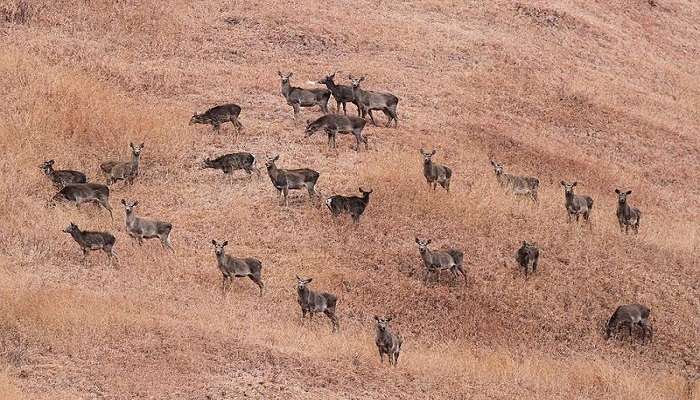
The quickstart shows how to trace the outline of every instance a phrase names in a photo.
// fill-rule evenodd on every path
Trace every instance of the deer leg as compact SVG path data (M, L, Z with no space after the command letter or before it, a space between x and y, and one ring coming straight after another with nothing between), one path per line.
M385 127L389 127L391 126L392 118L393 120L391 113L386 109L382 109L383 113L385 114L388 119L387 124L386 122Z
M381 364L383 364L384 360L384 354L380 348L379 351L380 359Z
M378 126L375 121L373 117L372 110L370 109L366 112L368 113L372 123L374 126Z
M287 206L288 206L288 188L286 185L283 189L284 201L284 205Z
M249 277L259 288L259 296L262 296L264 284L263 284L259 275L249 275Z
M212 125L212 129L213 131L218 133L220 129L220 123L218 122L213 122Z
M337 322L337 318L334 313L330 310L325 310L324 313L331 321L332 325L332 332L336 332L338 323Z
M299 103L294 103L292 104L294 115L294 119L296 119L300 109L300 107Z
M343 109L344 115L347 115L346 104L346 102L342 102Z

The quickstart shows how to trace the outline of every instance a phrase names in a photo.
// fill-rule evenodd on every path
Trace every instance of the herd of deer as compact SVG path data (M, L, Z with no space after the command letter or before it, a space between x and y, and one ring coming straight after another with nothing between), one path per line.
M335 72L316 82L325 85L328 89L306 89L290 86L291 73L285 74L278 72L281 80L281 92L297 118L301 107L319 106L324 115L314 121L309 121L305 130L307 138L321 128L328 134L328 146L334 148L336 134L352 133L356 140L355 150L359 151L362 143L367 148L367 140L362 134L367 115L376 127L372 111L381 110L388 118L387 127L398 124L396 109L398 98L388 93L365 91L359 87L365 77L355 78L349 76L351 86L335 85ZM50 201L51 206L58 201L72 202L79 208L82 203L94 203L108 210L113 221L112 209L109 202L110 186L120 180L131 186L139 173L139 163L144 144L136 145L130 142L131 157L129 161L106 161L99 165L107 184L90 183L84 173L68 170L53 170L54 160L46 161L40 166L44 173L59 190ZM312 201L319 196L315 186L320 174L312 169L280 169L276 165L279 155L267 156L265 164L270 180L282 198L281 203L287 206L289 190L306 189ZM217 265L223 276L222 290L225 294L233 277L248 277L259 287L259 295L263 296L262 262L255 258L239 258L228 255L225 251L228 241L218 242L212 239ZM414 238L425 267L424 281L427 285L430 274L436 275L439 284L441 271L450 271L454 280L461 276L467 282L463 264L464 252L454 248L435 250L428 248L432 240L416 238ZM158 238L164 248L174 252L170 238L173 225L168 222L135 216L135 209L139 202L121 199L121 203L125 210L126 233L141 246L144 239ZM323 313L330 319L334 333L339 327L336 312L337 296L329 293L312 291L308 286L312 278L297 278L297 293L303 321L307 314ZM642 342L651 337L648 308L638 304L618 306L606 326L605 335L607 339L621 327L627 327L630 337L634 326L641 327ZM71 222L64 232L69 233L82 250L84 261L89 251L100 250L107 254L110 264L116 256L114 249L116 237L108 232L84 231ZM369 202L372 191L359 188L361 196L333 195L324 201L334 219L344 213L349 215L354 223L358 223ZM387 326L393 317L374 316L376 332L375 340L382 363L386 354L391 365L397 365L403 338ZM512 194L527 197L537 204L539 183L538 178L506 174L502 164L491 159L497 182ZM244 127L238 119L242 108L234 104L224 104L192 116L189 124L209 124L217 132L223 123L230 122L238 133ZM255 155L244 152L203 159L202 168L221 169L226 175L242 168L249 176L254 172L260 176ZM589 222L594 199L573 193L578 182L569 183L561 181L565 196L564 204L569 222L582 216L585 222ZM423 173L429 188L435 190L438 184L449 193L452 168L432 162L437 150L427 151L420 149L423 160ZM638 209L630 206L627 199L631 192L616 190L618 197L617 217L621 231L628 233L630 226L638 234L641 213ZM527 277L531 268L533 274L537 269L540 251L535 244L524 241L514 257ZM347 102L356 104L358 116L347 116ZM327 104L332 94L337 103L336 113L329 113ZM342 105L343 115L338 114Z

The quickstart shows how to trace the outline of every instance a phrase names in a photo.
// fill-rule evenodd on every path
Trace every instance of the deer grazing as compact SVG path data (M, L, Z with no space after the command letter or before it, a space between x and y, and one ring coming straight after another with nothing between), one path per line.
M358 222L369 202L370 195L373 190L366 191L361 188L358 188L362 195L361 197L355 196L350 196L348 197L340 195L335 195L330 197L326 200L326 204L334 218L338 217L342 213L349 213L354 223L358 223Z
M626 234L629 232L629 228L632 227L635 234L638 234L641 216L641 211L637 208L631 207L628 202L628 197L631 193L631 191L623 192L615 188L615 192L618 196L618 205L616 213L620 228L620 230L625 232Z
M315 188L316 183L320 175L317 171L305 168L301 169L281 169L277 168L275 163L279 158L279 154L272 157L267 157L266 166L270 178L274 186L278 191L278 193L284 196L282 204L288 206L288 194L289 190L294 190L306 188L312 201L317 195Z
M282 72L278 71L281 81L281 92L289 105L293 107L294 115L295 119L300 111L300 107L308 107L319 106L323 114L328 114L327 104L331 95L330 91L326 89L305 89L291 86L290 79L294 73L283 74Z
M144 147L144 143L137 145L129 143L132 152L132 156L130 162L116 161L107 161L100 164L100 168L107 178L106 183L108 186L119 180L125 180L126 183L132 185L135 177L138 176L141 152Z
M110 264L112 263L112 258L116 256L113 247L116 241L115 237L111 234L106 232L102 232L84 231L80 230L78 226L73 223L69 223L71 224L62 231L70 234L80 247L83 253L83 261L85 261L88 253L95 250L102 250L108 255Z
M224 247L228 244L228 240L219 244L215 239L210 242L214 245L218 268L223 273L222 290L225 293L230 286L233 277L249 277L259 288L259 295L262 297L264 285L261 278L261 273L262 265L261 261L255 258L237 258L226 255Z
M527 241L523 241L521 247L517 250L515 258L517 262L524 271L527 279L530 265L531 265L533 274L535 273L538 265L539 255L539 251L538 247L534 244L528 243Z
M159 238L163 247L175 252L171 243L170 236L172 229L172 224L167 222L137 217L134 210L138 205L138 201L128 202L122 198L121 203L125 209L125 221L127 233L141 246L143 243L143 239Z
M628 326L628 334L631 338L632 334L633 324L641 328L641 338L643 343L652 338L652 329L648 319L650 314L650 310L648 307L638 304L629 304L627 305L622 305L617 308L606 325L605 335L606 339L609 339L613 333L618 331L620 327Z
M310 318L312 319L314 313L322 312L331 320L332 326L332 332L336 332L339 328L338 319L336 314L337 296L324 292L317 293L309 289L307 285L312 281L313 278L303 279L296 275L297 285L298 302L301 308L302 314L302 324L308 312Z
M376 331L375 342L379 352L381 362L383 365L384 355L386 354L389 360L389 364L395 367L397 366L398 361L403 340L400 334L393 332L388 326L392 318L392 316L382 317L375 315L374 318L376 322Z
M431 251L427 246L433 241L429 240L422 240L416 237L415 240L418 245L419 251L424 263L426 269L424 277L424 281L427 285L428 278L430 273L436 273L438 284L440 281L440 273L444 270L449 270L452 274L453 278L457 279L458 275L462 276L466 283L466 274L463 267L463 252L459 250L451 248L447 248L439 251Z
M213 107L202 113L194 113L190 120L189 125L198 124L205 124L212 125L212 130L218 132L221 124L229 122L233 125L237 134L244 128L238 118L241 111L241 107L232 103L230 104L225 104Z
M361 116L360 110L355 100L352 87L345 85L335 85L334 79L336 72L332 73L334 74L327 75L316 83L321 84L325 84L330 91L337 104L337 113L339 113L341 104L342 104L344 115L347 115L346 104L348 102L355 104L357 108L357 112L358 116Z
M539 179L532 177L528 177L516 176L504 173L503 165L491 159L491 163L494 168L497 180L500 185L516 195L523 196L527 196L532 199L533 202L538 203L538 197Z
M361 118L365 118L368 113L373 125L377 126L372 114L372 110L381 110L387 116L388 120L385 126L390 127L393 120L395 127L398 127L397 111L396 110L399 99L392 94L368 91L361 89L360 84L365 79L364 77L354 78L350 74L349 78L351 82L355 102L359 109Z
M244 152L238 152L236 153L226 154L212 160L208 158L204 159L203 162L202 168L209 168L222 170L224 174L230 174L235 170L242 169L250 176L254 170L259 177L260 175L260 171L256 164L256 157L250 153Z
M449 193L450 182L452 174L452 170L448 167L433 163L432 156L436 153L436 149L429 153L420 148L420 152L423 158L423 173L429 188L431 185L434 191L436 187L438 183Z
M42 163L40 167L44 173L58 189L60 189L69 184L83 183L87 183L87 178L85 174L81 172L70 170L53 170L54 160L49 160Z
M323 128L328 137L328 148L336 148L336 137L337 133L346 134L352 133L356 140L356 146L353 148L357 151L360 151L360 144L364 143L366 150L368 146L367 138L362 135L362 131L366 123L365 119L353 116L347 116L336 114L327 114L313 121L307 121L307 125L305 132L307 138L319 129Z
M103 207L108 210L108 211L113 221L113 216L112 209L109 203L109 188L104 185L92 183L83 183L79 184L70 184L65 186L56 194L51 199L50 204L54 204L57 202L66 201L75 203L77 208L80 208L81 204L91 202Z
M592 213L593 200L590 196L584 195L574 195L574 187L578 185L576 181L570 184L562 180L560 183L564 188L565 198L565 207L567 211L568 221L570 223L575 215L576 221L579 221L579 216L583 214L584 221L589 221L591 211Z

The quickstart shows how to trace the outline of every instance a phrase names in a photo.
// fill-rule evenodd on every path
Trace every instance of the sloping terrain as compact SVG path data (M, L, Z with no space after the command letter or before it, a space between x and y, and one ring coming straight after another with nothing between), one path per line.
M628 1L493 1L485 4L461 1L383 2L46 1L0 0L0 202L0 399L244 398L279 399L530 399L700 399L700 238L699 233L700 167L700 4L688 0ZM305 109L297 122L281 94L277 70L294 72L292 84L304 87L338 69L337 82L347 84L347 74L365 76L364 88L397 94L399 129L367 126L370 151L354 152L349 135L338 136L338 150L328 150L322 133L304 139L304 120L319 117L318 109ZM201 167L202 158L240 150L256 153L261 168L266 154L280 154L279 167L317 169L321 174L318 186L322 194L354 194L359 186L375 189L361 224L332 220L326 209L309 206L305 195L296 192L284 209L267 176L248 178L240 170L231 177ZM55 191L38 167L44 160L56 159L56 168L84 170L93 182L104 182L98 164L109 159L128 159L128 142L144 143L140 175L133 186L112 185L111 201L116 220L96 207L46 206ZM435 247L454 245L464 249L468 282L425 285L415 237L432 238ZM606 341L601 333L616 306L634 301L651 307L654 341L644 346L633 340ZM229 254L261 258L266 289L261 299L249 279L236 280L225 297L210 240L229 240ZM314 277L311 288L337 294L341 331L331 335L329 322L321 316L301 327L294 275ZM139 248L125 232L121 199L139 200L137 214L173 222L174 255L152 240ZM111 231L116 234L119 262L110 267L102 254L91 254L84 264L78 247L63 230L71 221L86 229ZM394 314L392 325L406 338L398 369L380 365L374 342L374 314ZM541 183L539 207L515 199L498 188L489 159L501 161L512 174L537 176ZM226 102L239 103L244 131L237 136L227 123L217 135L204 125L187 125L192 113ZM567 224L561 180L578 181L577 192L594 197L592 226ZM436 149L435 161L452 167L454 174L451 193L427 191L418 149ZM617 188L633 191L629 200L643 211L640 235L620 235L615 214ZM512 258L522 240L536 241L542 252L539 271L526 280Z

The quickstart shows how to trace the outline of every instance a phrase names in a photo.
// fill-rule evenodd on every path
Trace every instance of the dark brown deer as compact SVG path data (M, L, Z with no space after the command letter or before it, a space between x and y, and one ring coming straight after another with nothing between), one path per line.
M211 241L215 248L215 252L218 267L223 274L222 289L224 293L230 286L233 277L249 277L259 288L259 295L262 297L264 285L261 278L261 273L262 265L261 261L255 258L237 258L226 255L224 247L228 244L228 240L218 244L216 240Z
M319 118L312 122L307 121L307 126L305 132L307 138L322 127L328 136L328 144L329 148L336 148L336 137L337 133L346 134L352 133L356 140L356 144L354 148L356 151L360 151L360 144L364 143L366 149L368 149L368 143L366 137L362 136L362 131L366 123L365 119L353 116L347 116L336 114L328 114Z
M379 352L381 363L383 363L384 355L388 355L389 363L392 366L396 367L397 365L403 340L400 334L392 331L388 326L393 317L389 316L385 317L380 317L375 314L376 327L375 344L376 344Z
M305 89L291 86L290 79L294 73L283 74L282 72L278 71L281 81L281 92L289 105L293 107L294 115L295 119L300 111L300 107L308 107L319 106L323 114L328 114L327 104L332 92L326 89Z
M631 338L633 326L635 325L641 328L641 335L642 343L644 343L652 338L652 329L649 322L650 310L648 307L638 304L630 304L626 305L622 305L617 308L606 325L605 338L609 339L615 330L615 332L621 327L627 326L629 335Z
M85 261L87 255L90 251L101 250L105 252L108 256L110 265L112 262L112 258L116 256L113 247L116 241L115 237L107 232L81 231L77 225L70 223L71 224L62 231L70 234L80 247L83 253L83 261Z
M222 170L224 174L230 174L235 170L243 169L250 177L253 171L260 177L260 171L256 164L256 157L250 153L244 152L238 152L236 153L226 154L212 160L208 158L204 159L203 162L202 168L209 168Z
M87 183L87 178L85 174L81 172L70 170L53 170L54 160L48 160L41 164L40 167L44 173L58 189L60 189L69 184L82 183Z
M212 125L212 130L218 132L221 124L229 122L233 125L237 134L243 129L243 125L239 120L239 116L241 111L241 107L233 103L229 104L225 104L213 107L202 113L195 113L190 120L189 125L196 124L207 124Z
M372 190L366 191L361 188L358 188L362 195L361 197L355 196L350 196L348 197L340 195L335 195L330 197L325 201L334 218L343 213L349 213L354 223L358 223L368 204Z
M615 192L618 196L618 205L616 215L620 226L620 230L627 234L629 232L629 228L632 227L635 234L638 234L641 216L641 211L637 208L631 207L628 202L627 198L631 193L632 191L623 192L615 188Z
M429 153L420 148L420 152L423 158L423 172L429 187L432 186L433 190L435 190L438 183L449 193L450 182L452 174L452 170L448 167L441 165L432 162L432 156L436 154L436 149Z
M462 276L466 283L466 274L463 268L463 252L453 248L449 248L438 251L431 251L427 246L433 241L429 240L422 240L416 237L415 240L418 246L421 257L423 259L426 270L424 277L424 281L427 285L428 278L430 273L436 273L438 284L440 281L440 273L444 270L449 270L456 281L458 274Z
M306 286L312 281L313 278L303 279L296 275L297 285L298 302L301 308L302 314L302 324L308 312L310 318L312 319L314 313L322 312L331 320L332 326L332 332L336 332L339 328L338 319L336 314L337 296L324 292L318 293L311 290Z
M570 184L562 180L560 183L564 188L565 194L565 207L567 211L568 221L570 223L575 215L577 223L579 220L579 216L583 214L584 221L589 222L590 214L592 212L593 200L590 196L584 195L574 195L574 189L577 185L576 181Z
M279 158L279 154L272 157L268 157L266 161L266 165L270 179L280 195L284 196L282 204L288 207L288 194L289 190L295 190L305 188L307 189L311 201L317 197L315 186L320 174L316 171L307 168L299 169L278 169L275 163Z
M130 162L116 161L107 161L100 164L100 168L107 178L106 182L107 186L119 180L125 180L126 183L133 185L133 180L138 176L139 170L139 165L141 153L145 143L138 145L131 143L129 145L132 152L132 156Z
M57 202L67 201L75 203L77 208L80 208L81 204L91 202L103 207L108 210L113 221L113 216L112 209L109 203L109 188L105 185L90 183L83 183L81 184L70 184L65 186L56 194L52 198L49 204L53 205Z
M316 83L325 84L332 94L337 103L337 113L339 113L341 104L342 104L344 115L347 115L346 104L349 102L354 104L357 108L357 115L361 116L360 110L354 98L353 90L351 86L343 85L335 85L334 79L336 72L332 73L334 74L327 75Z
M520 266L524 271L527 279L529 271L530 264L532 267L532 272L535 273L538 266L539 255L539 251L538 247L534 244L528 243L527 241L523 241L521 247L517 250L515 259Z
M386 127L390 127L393 120L395 127L398 127L397 111L396 110L399 99L391 93L385 93L366 91L361 89L360 84L365 79L364 77L354 78L350 74L349 78L352 85L354 98L363 119L368 113L373 125L377 126L372 114L372 110L381 110L387 116L388 120Z

